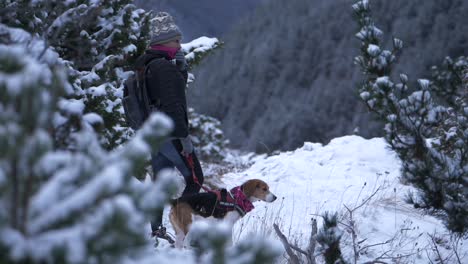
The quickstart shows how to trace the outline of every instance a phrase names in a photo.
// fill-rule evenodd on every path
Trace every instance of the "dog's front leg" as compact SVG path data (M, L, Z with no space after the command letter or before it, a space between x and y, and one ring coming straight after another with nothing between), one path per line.
M183 247L186 235L185 234L179 227L174 227L176 235L175 244L174 243L175 248L182 249Z
M233 244L232 237L232 233L233 227L236 221L240 219L241 217L241 215L236 211L230 211L232 212L228 212L225 217L224 220L225 221L229 224L231 231L231 237L228 239L227 244L229 246L231 246Z
M224 219L226 221L232 226L236 223L235 222L241 218L241 216L238 211L232 211L227 213Z

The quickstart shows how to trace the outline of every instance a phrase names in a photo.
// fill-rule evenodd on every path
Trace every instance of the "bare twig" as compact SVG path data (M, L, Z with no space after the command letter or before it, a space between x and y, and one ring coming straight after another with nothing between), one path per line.
M457 260L458 264L461 264L462 263L460 257L458 253L458 246L459 242L461 239L461 237L459 237L456 242L452 243L453 250Z
M307 256L307 252L295 245L291 244L288 244L292 247L291 248L304 255Z
M281 232L277 224L275 223L273 226L284 247L289 257L289 262L293 264L300 264L298 256L293 252L291 246L288 241L284 234Z
M369 245L364 247L360 249L359 246L364 240L358 242L357 239L358 237L356 231L355 221L353 217L353 213L360 208L366 204L380 191L381 187L379 186L375 191L360 204L356 206L352 209L345 205L342 205L345 207L349 214L349 219L348 223L340 222L339 223L343 225L350 231L352 239L352 244L354 256L354 264L358 263L359 256L361 251L363 250L374 246L381 245L389 243L391 240L373 245ZM377 259L373 261L380 261Z
M426 254L428 261L429 259L430 264L434 264L434 262L432 261L428 252L428 250L426 250Z
M366 204L368 202L380 191L381 187L379 186L374 192L359 205L352 209L353 213L355 211Z
M461 260L459 256L458 251L457 249L454 249L454 253L457 259L458 263L458 264L462 264Z
M387 244L394 240L395 239L392 239L388 240L384 242L374 244L370 245L367 245L363 247L358 251L360 251L376 246L383 245Z
M440 262L442 264L444 263L444 261L441 255L436 242L435 243L434 236L429 234L428 235L431 239L432 242L434 246L434 251L436 252Z
M314 256L315 251L316 241L317 227L317 223L315 219L312 219L312 229L308 247L306 250L304 250L295 245L289 243L285 236L280 230L277 224L273 225L276 232L286 250L289 257L289 263L297 264L301 263L300 258L292 251L294 250L304 255L307 260L307 264L316 264L315 255Z
M307 256L306 254L309 263L312 264L316 264L315 257L314 257L316 245L316 237L318 229L317 227L317 223L316 219L311 218L312 224L312 228L308 246L306 252L307 250Z
M386 256L390 251L391 253L391 250L386 250L388 251L383 252L380 256L374 259L373 261L380 261L380 259L383 259L385 255Z
M355 225L354 224L355 222L353 218L353 212L358 208L362 206L362 204L357 207L351 210L345 204L344 207L348 210L349 214L349 223L348 228L351 233L352 237L352 242L354 257L354 263L356 264L359 256L359 252L357 242L356 244L357 236L355 229ZM365 200L368 201L368 199Z
M381 257L377 259L389 259L393 261L397 260L401 260L401 259L409 257L418 254L416 253L407 253L409 254L399 255L397 257L393 256ZM391 251L387 251L386 253L387 253ZM399 263L398 261L397 263Z

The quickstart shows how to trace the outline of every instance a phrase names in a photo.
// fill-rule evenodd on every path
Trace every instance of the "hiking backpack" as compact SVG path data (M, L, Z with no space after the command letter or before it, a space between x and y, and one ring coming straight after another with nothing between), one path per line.
M148 94L146 83L146 75L150 64L159 59L153 59L147 63L143 69L139 69L135 70L133 74L124 82L124 93L122 102L127 123L132 129L136 130L140 128L149 115L153 110L156 106L151 104Z

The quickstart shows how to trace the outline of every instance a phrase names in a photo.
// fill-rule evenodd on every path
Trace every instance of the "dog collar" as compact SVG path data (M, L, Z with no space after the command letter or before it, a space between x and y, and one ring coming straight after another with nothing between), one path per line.
M233 198L235 201L236 209L241 210L241 212L240 212L242 216L251 211L255 208L253 204L245 195L240 186L239 186L230 190L231 195L232 193Z

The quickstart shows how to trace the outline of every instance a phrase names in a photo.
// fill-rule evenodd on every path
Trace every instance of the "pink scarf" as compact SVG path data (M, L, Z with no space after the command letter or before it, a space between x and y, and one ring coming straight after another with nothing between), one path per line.
M241 189L241 187L239 186L230 190L230 191L233 196L235 200L235 204L237 205L243 210L247 213L254 209L254 205L252 203L245 195Z
M166 52L168 56L171 60L174 59L177 52L178 50L179 52L179 48L174 48L161 45L154 45L149 47L151 48L149 49L153 50Z

